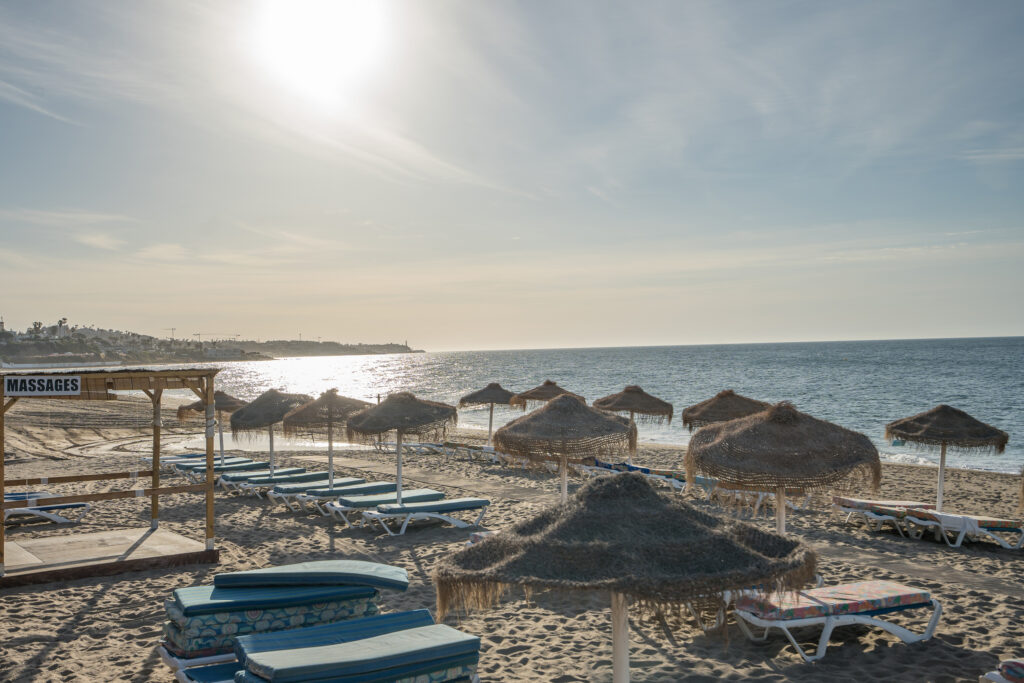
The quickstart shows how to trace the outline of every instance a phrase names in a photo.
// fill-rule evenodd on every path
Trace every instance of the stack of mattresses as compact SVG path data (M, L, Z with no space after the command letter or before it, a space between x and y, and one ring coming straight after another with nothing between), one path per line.
M259 570L221 574L215 577L213 586L198 586L176 589L165 605L168 621L164 623L163 646L170 655L181 660L203 659L232 653L236 638L241 635L270 632L342 621L377 614L381 588L404 590L409 586L405 569L376 563L346 560L330 560L287 565Z

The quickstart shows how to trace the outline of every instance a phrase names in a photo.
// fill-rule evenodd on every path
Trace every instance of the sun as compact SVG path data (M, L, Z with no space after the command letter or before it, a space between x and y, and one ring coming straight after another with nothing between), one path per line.
M385 49L386 36L385 5L378 0L264 0L259 8L253 32L253 44L256 57L269 76L301 97L326 106L340 105L352 95L355 88L369 76L380 61Z

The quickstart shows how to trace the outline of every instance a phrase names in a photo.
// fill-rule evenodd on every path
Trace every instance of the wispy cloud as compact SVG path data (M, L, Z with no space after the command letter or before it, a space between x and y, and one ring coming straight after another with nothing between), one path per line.
M54 210L18 208L16 209L0 209L0 221L59 228L74 228L104 224L137 222L134 218L120 214L107 213L84 209L74 209Z
M100 249L112 251L117 249L125 243L124 240L116 238L104 233L84 233L75 236L75 240L82 244Z
M959 155L959 158L969 161L982 164L1020 161L1024 160L1024 147L1013 147L1009 148L983 149L968 150Z

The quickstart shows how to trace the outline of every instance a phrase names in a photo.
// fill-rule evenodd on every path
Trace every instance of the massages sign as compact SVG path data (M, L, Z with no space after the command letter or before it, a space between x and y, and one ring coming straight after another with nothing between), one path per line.
M37 397L60 396L76 396L81 394L81 378L77 376L47 376L43 375L31 376L4 376L4 394L8 397Z

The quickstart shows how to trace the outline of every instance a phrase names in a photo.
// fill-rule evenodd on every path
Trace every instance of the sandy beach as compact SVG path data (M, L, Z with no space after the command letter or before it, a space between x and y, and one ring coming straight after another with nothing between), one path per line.
M811 509L790 514L789 528L818 550L820 570L827 584L878 578L928 589L945 609L932 641L907 645L879 629L856 626L836 630L826 659L805 665L777 632L764 644L748 643L731 618L726 634L706 635L675 618L630 618L633 681L828 680L974 681L1004 658L1024 655L1024 551L1003 550L992 543L968 543L955 550L938 541L904 539L889 531L874 532L832 516L826 495L819 495ZM412 585L405 594L384 593L384 611L435 607L431 571L439 559L463 546L471 532L438 525L419 526L400 538L371 527L351 529L314 514L298 515L254 498L217 494L216 531L221 563L151 571L2 590L0 598L0 679L8 681L174 680L154 652L164 617L162 602L174 588L210 582L214 574L292 562L343 557L395 564L408 570ZM611 681L611 627L607 594L534 593L529 601L513 592L495 610L450 616L447 622L482 639L480 673L482 681ZM107 404L38 402L14 407L7 415L7 478L134 470L151 447L143 410L120 401ZM409 456L405 462L406 484L441 489L449 496L478 495L493 500L483 528L498 530L557 500L558 482L555 476L442 456ZM947 471L946 508L1017 519L1018 476L954 469ZM147 500L103 501L78 525L28 524L8 527L8 540L149 525ZM879 497L934 500L936 470L929 467L885 464ZM200 541L203 527L202 498L191 493L162 499L162 527ZM373 479L393 475L393 457L369 449L342 450L336 459L339 472ZM682 448L641 443L636 462L663 468L682 468ZM280 463L326 469L325 451L298 451L280 440ZM165 452L174 452L198 430L178 427L170 406L165 413ZM132 487L125 480L48 486L55 493L82 493ZM892 616L897 623L924 628L919 614ZM454 440L482 442L481 432L465 430L451 435ZM817 629L804 632L804 644L817 640ZM775 520L761 517L754 522L772 529ZM571 480L570 491L583 481Z

